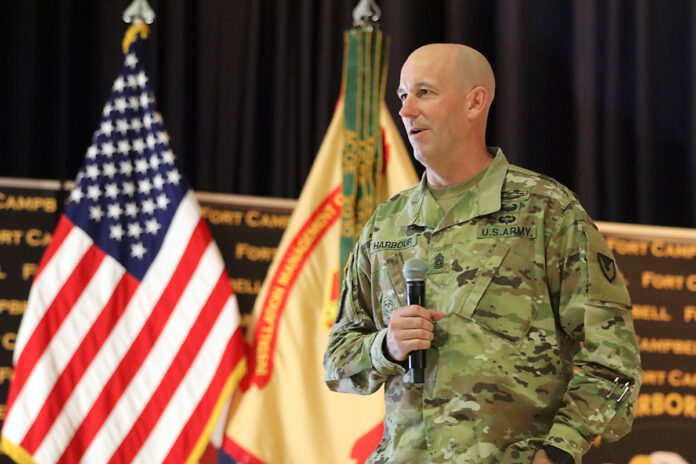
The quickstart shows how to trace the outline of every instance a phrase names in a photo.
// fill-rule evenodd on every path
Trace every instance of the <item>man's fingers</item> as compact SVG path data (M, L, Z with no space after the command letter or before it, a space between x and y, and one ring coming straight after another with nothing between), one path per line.
M419 317L393 317L390 321L390 327L395 330L419 329L426 330L432 332L433 330L433 324L426 319Z
M439 321L444 315L441 311L429 310L417 305L411 305L394 310L391 315L387 335L387 349L391 357L399 361L404 360L411 351L429 349L434 338L433 332L434 326L431 321Z
M391 357L397 361L401 361L405 360L410 352L414 350L426 349L430 348L431 343L430 340L418 339L398 340L388 334L387 337L387 349Z
M430 320L431 318L429 310L417 305L410 305L408 306L402 307L393 311L392 316L403 317L421 317L425 319Z
M412 340L407 340L403 342L407 347L407 352L411 353L410 352L415 350L428 349L431 347L431 340L415 339Z
M394 335L396 340L402 341L411 340L426 340L428 341L433 340L434 337L432 331L425 330L419 329L406 329L395 331Z

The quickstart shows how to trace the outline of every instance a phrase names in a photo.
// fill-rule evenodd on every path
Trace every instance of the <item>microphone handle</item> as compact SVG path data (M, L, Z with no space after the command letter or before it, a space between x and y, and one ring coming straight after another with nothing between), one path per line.
M408 356L408 363L411 374L411 382L414 384L420 384L424 383L424 369L426 365L426 354L425 350L412 350ZM425 282L420 280L416 281L407 281L407 301L408 305L417 305L425 307Z

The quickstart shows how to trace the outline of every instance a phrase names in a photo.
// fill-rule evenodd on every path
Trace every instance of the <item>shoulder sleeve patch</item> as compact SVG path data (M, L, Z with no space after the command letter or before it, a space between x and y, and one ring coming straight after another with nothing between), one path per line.
M622 276L618 268L615 260L603 236L590 224L584 227L584 232L587 238L588 244L587 254L588 266L588 288L589 298L599 303L612 303L624 306L628 309L630 306L630 298Z

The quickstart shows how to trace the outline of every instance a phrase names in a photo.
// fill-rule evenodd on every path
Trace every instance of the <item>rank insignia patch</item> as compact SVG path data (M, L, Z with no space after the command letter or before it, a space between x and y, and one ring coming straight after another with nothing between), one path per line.
M440 253L439 253L435 256L434 261L434 266L433 264L434 269L441 269L444 265L444 256Z

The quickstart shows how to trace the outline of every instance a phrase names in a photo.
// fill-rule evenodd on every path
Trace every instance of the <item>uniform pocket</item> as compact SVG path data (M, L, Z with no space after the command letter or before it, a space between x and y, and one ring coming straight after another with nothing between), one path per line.
M455 314L467 318L472 318L479 302L498 273L498 269L509 251L509 247L499 243L493 244L482 244L471 249L475 256L456 257L453 264L451 277L456 282L458 287L466 290L458 299ZM464 268L463 262L468 263ZM455 294L459 292L455 289Z
M515 343L527 333L536 314L539 299L545 296L540 295L536 283L539 278L531 259L522 256L506 245L496 244L491 251L488 258L482 262L482 267L464 306L461 316L470 318L487 330L511 343Z

